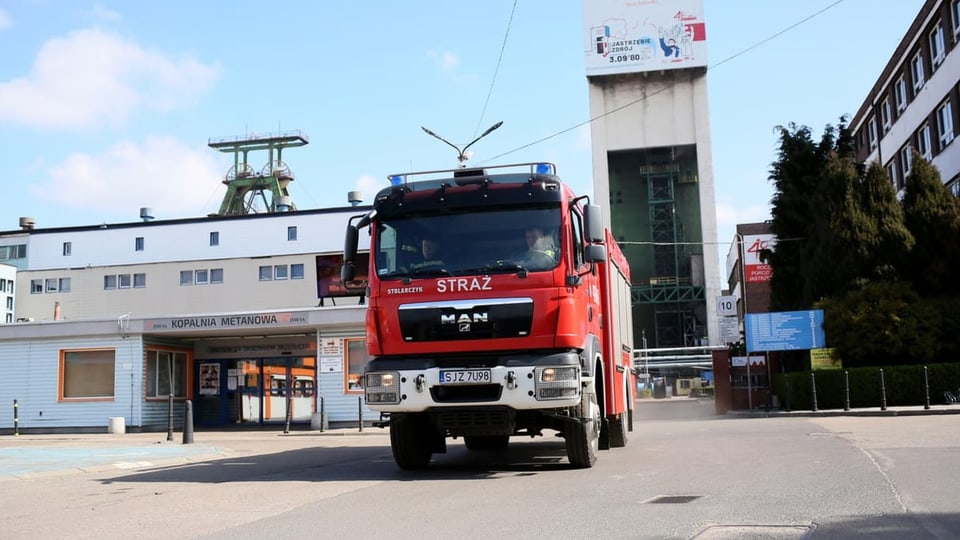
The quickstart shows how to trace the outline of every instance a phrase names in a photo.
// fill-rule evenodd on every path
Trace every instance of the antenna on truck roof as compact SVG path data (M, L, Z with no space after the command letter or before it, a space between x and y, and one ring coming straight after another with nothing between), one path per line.
M421 126L422 130L426 133L436 138L457 150L458 156L459 168L466 168L466 161L472 156L466 152L468 148L475 143L501 126L504 121L500 121L493 125L461 149L440 136L426 127Z

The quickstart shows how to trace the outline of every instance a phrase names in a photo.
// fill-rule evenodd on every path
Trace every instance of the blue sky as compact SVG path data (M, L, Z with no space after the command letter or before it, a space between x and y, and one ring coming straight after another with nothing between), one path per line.
M580 193L592 193L582 3L574 0L487 0L481 3L428 0L349 2L307 1L266 2L164 1L0 0L0 154L4 168L4 195L0 199L0 230L16 230L19 216L35 217L39 228L137 221L140 207L151 207L159 219L202 216L217 211L226 188L221 182L233 158L207 147L208 139L299 129L311 139L307 146L287 150L282 157L297 177L289 188L298 209L347 205L346 192L361 189L369 198L390 173L454 167L454 150L421 132L423 125L460 146L499 120L504 126L473 147L475 164L553 160L561 176ZM915 0L704 0L708 54L708 80L720 253L725 255L736 224L768 219L772 188L767 176L776 151L776 126L794 123L810 126L817 135L842 114L853 115L924 2ZM824 12L775 38L775 34L828 7ZM254 168L266 163L267 155L250 155Z

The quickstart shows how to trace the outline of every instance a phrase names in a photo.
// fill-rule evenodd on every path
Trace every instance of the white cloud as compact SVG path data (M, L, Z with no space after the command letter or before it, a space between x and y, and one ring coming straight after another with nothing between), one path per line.
M51 39L41 47L29 76L0 83L0 121L9 121L41 128L61 129L65 128L90 129L106 124L117 126L124 124L133 111L144 108L164 111L184 106L210 89L218 76L218 70L190 58L174 59L164 54L143 49L136 43L96 29L74 31L64 37Z
M31 187L32 195L69 207L105 211L108 215L135 216L139 207L152 207L157 218L194 217L209 213L210 193L219 185L225 172L212 154L205 148L198 150L171 137L149 137L142 142L120 142L98 155L75 153L47 171L47 180Z
M428 58L436 62L439 67L444 71L453 71L459 66L460 60L457 55L449 51L439 52L435 50L429 50L427 53Z
M8 28L12 26L12 21L10 17L4 9L0 8L0 30Z
M376 177L369 175L360 176L355 183L355 189L362 192L365 204L371 204L375 195L382 189L388 186L385 179Z
M122 20L122 15L118 12L110 9L102 4L98 3L93 6L92 14L96 19L110 22L114 22Z

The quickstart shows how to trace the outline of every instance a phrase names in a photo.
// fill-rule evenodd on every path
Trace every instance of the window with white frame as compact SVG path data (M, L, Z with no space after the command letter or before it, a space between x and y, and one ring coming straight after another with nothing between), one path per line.
M199 285L202 284L207 284L209 281L209 271L205 269L195 270L195 283Z
M70 256L72 253L72 242L63 242L62 251L63 256Z
M58 280L55 278L45 278L45 284L44 288L47 293L58 292Z
M275 265L274 268L274 280L284 280L288 278L288 271L289 269L287 265Z
M893 187L896 190L900 189L896 160L894 160L886 167L886 171Z
M114 398L116 354L114 349L102 349L98 350L62 350L60 356L61 361L60 399L110 399Z
M926 160L930 161L932 157L931 132L929 123L925 123L919 130L917 136L917 141L918 145L917 149L919 154L923 156Z
M62 293L71 292L71 278L67 277L65 278L59 278L58 281L59 291Z
M287 240L290 241L296 241L297 239L297 227L295 226L289 226L287 229Z
M363 370L369 359L366 350L366 344L365 340L359 339L344 339L345 364L348 366L345 372L344 390L348 392L363 392Z
M133 288L142 288L146 287L146 277L145 273L133 273Z
M210 269L210 284L216 284L223 283L223 269L221 268Z
M304 266L302 263L290 264L290 275L291 279L304 279Z
M269 281L273 279L273 265L265 265L259 267L258 272L259 281Z
M117 277L117 287L123 289L127 289L131 288L132 283L131 274L119 274Z
M135 240L135 251L143 251L144 249L144 237L136 237Z
M117 289L117 275L104 275L104 289L108 290Z
M868 138L869 146L871 150L875 149L877 146L877 138L878 138L876 121L872 116L868 124Z
M892 118L891 110L891 106L889 97L885 97L881 105L881 122L884 133L890 130Z
M929 35L929 42L931 62L934 67L939 66L945 58L945 45L944 32L942 26L941 21L937 21Z
M960 34L960 0L952 0L951 5L951 12L952 24L953 32L955 36Z
M180 272L180 277L179 282L181 286L189 285L193 285L193 278L194 272L191 270L184 270Z
M900 155L904 179L911 173L912 165L912 148L909 144L900 149Z
M941 149L948 145L954 138L953 126L952 107L951 102L948 98L938 109L937 113L938 135Z
M146 399L168 399L171 394L176 398L187 398L187 387L189 360L188 351L148 350L146 354Z
M41 279L31 279L31 283L30 290L31 294L36 294L43 293L44 289L44 281Z
M922 54L918 52L913 58L911 62L912 79L913 83L914 95L916 95L922 88L925 82L925 78Z
M894 86L895 90L894 94L896 107L898 111L902 111L906 108L907 102L906 84L903 76L901 75L896 82Z
M209 233L209 245L212 246L218 246L219 244L219 232L217 231L213 231Z
M960 197L960 181L956 181L951 182L948 187L952 195L956 197Z

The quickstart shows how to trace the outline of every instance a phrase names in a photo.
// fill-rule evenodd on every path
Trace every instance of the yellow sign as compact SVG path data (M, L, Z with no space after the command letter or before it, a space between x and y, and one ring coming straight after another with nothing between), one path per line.
M810 349L811 370L826 369L842 369L842 361L836 354L835 349L831 348L822 348L818 349Z

